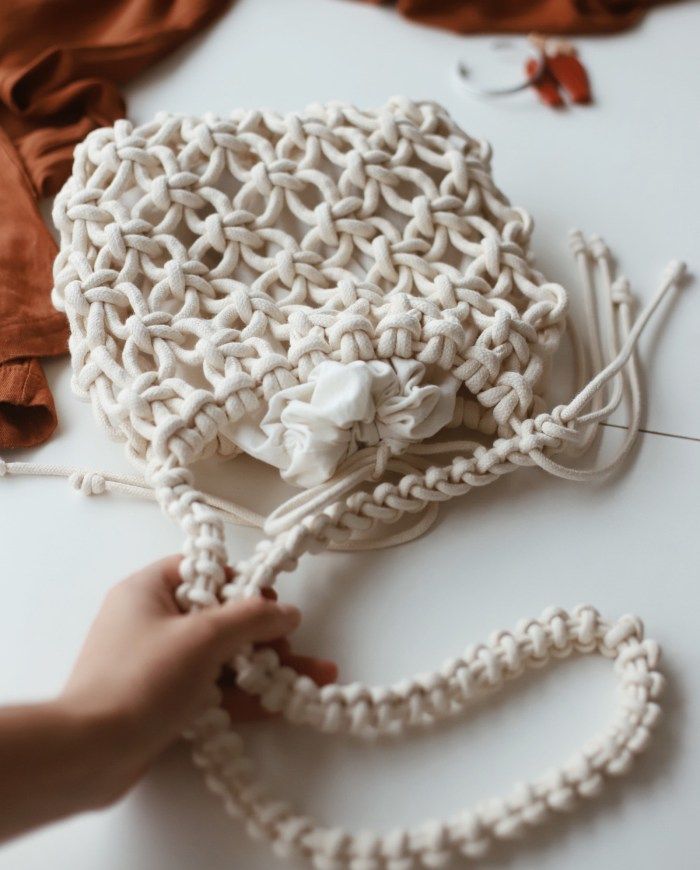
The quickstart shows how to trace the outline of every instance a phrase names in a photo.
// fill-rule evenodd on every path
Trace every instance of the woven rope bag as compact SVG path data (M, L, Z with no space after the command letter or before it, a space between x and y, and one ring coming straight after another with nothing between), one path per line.
M93 133L76 149L73 174L55 201L54 219L62 238L55 269L54 303L70 318L73 386L141 468L146 482L73 472L73 483L85 491L153 492L163 509L183 528L185 543L178 599L184 610L258 593L306 552L329 546L375 546L377 529L407 516L414 522L383 542L395 544L428 527L439 503L496 480L519 466L536 464L553 474L580 480L608 469L575 470L554 460L555 453L585 450L601 420L629 393L633 416L618 461L632 444L639 424L640 395L633 349L640 332L665 292L681 279L682 264L671 264L656 296L633 324L628 282L614 278L603 242L571 236L583 279L590 338L587 349L574 337L580 384L574 401L549 411L543 398L547 364L569 324L566 292L534 269L529 252L532 218L505 198L492 181L489 146L463 133L439 105L395 99L374 113L335 103L284 116L268 111L234 112L228 119L160 116L136 129L127 120ZM448 820L384 835L325 828L264 795L250 773L241 743L217 702L191 726L195 760L232 815L243 818L250 833L270 839L279 853L306 856L317 868L367 870L443 866L455 852L477 859L494 838L507 838L599 791L605 775L622 773L645 744L658 713L658 649L633 616L609 624L590 606L568 612L554 608L469 650L432 672L388 687L316 685L283 666L272 650L244 650L233 663L241 686L296 723L364 738L426 725L462 711L474 696L554 657L595 651L614 660L621 691L621 710L610 727L555 772ZM304 489L266 519L196 490L191 465L215 454L232 457L243 449L266 460ZM268 536L227 582L223 519L262 524ZM603 350L593 314L591 262L604 288L602 307L610 320L609 339Z

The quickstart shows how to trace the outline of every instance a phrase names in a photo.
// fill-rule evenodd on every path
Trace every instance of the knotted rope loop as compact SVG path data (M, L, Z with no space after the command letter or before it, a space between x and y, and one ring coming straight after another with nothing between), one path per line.
M103 494L106 490L106 480L101 474L94 472L88 472L84 473L78 472L73 472L68 478L71 486L78 491L85 495L96 495Z
M441 866L453 856L482 857L496 839L509 839L559 812L572 810L580 800L598 796L607 776L620 776L647 744L660 713L656 701L664 685L657 668L659 647L643 638L640 622L628 616L610 625L593 608L581 606L570 612L551 607L539 620L522 621L513 632L495 632L487 643L471 648L433 672L383 688L360 685L316 687L312 681L279 666L271 649L239 656L235 662L240 686L259 696L267 709L284 714L290 721L331 733L346 733L361 739L372 739L381 733L395 737L407 728L423 727L459 713L484 691L497 689L532 667L542 667L549 659L596 652L614 660L622 702L614 723L563 764L530 783L517 785L506 798L483 803L446 819L384 834L357 833L322 827L312 819L296 815L288 806L273 802L253 788L241 740L230 731L225 713L210 711L193 724L190 735L195 744L195 761L204 771L211 788L222 796L228 813L254 827L281 855L305 857L318 867L349 868L369 866L389 869L414 866Z

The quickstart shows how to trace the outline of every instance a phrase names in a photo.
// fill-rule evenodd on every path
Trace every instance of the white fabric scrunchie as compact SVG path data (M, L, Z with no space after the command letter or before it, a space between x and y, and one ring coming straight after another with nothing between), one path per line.
M331 478L342 461L362 447L385 442L393 453L400 453L409 443L423 441L445 427L452 419L459 382L451 373L436 369L431 382L424 383L426 368L420 361L395 358L391 363L383 361L355 361L346 365L329 359L312 370L307 382L280 391L271 398L268 408L240 420L227 432L228 437L248 454L280 469L283 479L304 488L315 486Z

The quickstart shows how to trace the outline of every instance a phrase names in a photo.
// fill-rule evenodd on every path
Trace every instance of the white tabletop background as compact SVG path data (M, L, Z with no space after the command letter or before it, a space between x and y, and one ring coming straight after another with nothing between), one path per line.
M298 649L337 658L343 679L383 682L436 665L445 657L552 604L592 603L611 618L632 610L663 645L668 686L663 723L630 777L611 783L603 798L515 843L495 849L485 867L644 870L700 867L697 823L700 805L700 638L698 630L700 555L700 291L692 281L654 322L641 347L649 392L645 430L632 460L617 477L596 485L568 483L526 470L446 507L430 535L395 551L314 557L281 583L282 594L305 609ZM459 58L482 70L493 61L490 38L462 38L407 23L391 11L338 0L240 0L219 23L133 84L127 92L130 116L142 122L161 109L190 113L263 105L288 110L335 98L374 108L396 93L441 101L469 132L493 142L497 183L536 217L534 248L543 271L578 292L565 234L573 224L608 239L640 299L648 299L667 260L679 256L698 269L700 229L700 5L685 3L652 12L638 29L625 35L577 41L592 78L597 104L555 114L529 94L482 102L460 91L453 72ZM611 668L600 660L573 660L520 682L449 725L397 744L365 746L276 722L247 730L261 767L277 791L326 823L383 829L449 814L564 759L609 718L615 701ZM62 481L7 479L0 482L2 606L0 610L0 702L43 698L58 690L108 585L140 565L180 546L179 532L152 505L111 497L84 499ZM54 825L0 849L0 870L38 870L50 866L86 870L268 869L276 864L266 845L252 843L207 792L182 747L176 747L117 807ZM69 363L63 358L47 365L62 423L49 444L21 456L97 469L128 470L121 446L109 443L89 413L69 392ZM244 459L201 473L206 487L269 508L282 496L274 473ZM227 536L232 554L249 553L257 534L232 528ZM607 427L602 452L612 449L621 432Z

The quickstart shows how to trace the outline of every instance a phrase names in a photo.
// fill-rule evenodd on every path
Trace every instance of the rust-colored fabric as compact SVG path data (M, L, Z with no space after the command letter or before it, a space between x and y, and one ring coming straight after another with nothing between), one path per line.
M55 194L69 174L74 146L94 127L109 125L126 112L119 86L171 51L221 13L232 0L13 0L0 10L0 264L0 448L25 447L47 440L56 426L55 407L38 358L61 354L67 349L67 325L63 317L50 304L51 268L57 248L38 211L37 197Z
M402 14L418 22L463 33L528 33L532 31L555 34L579 34L621 31L637 23L649 7L667 0L395 0L394 4ZM376 5L392 5L384 0L363 0Z

